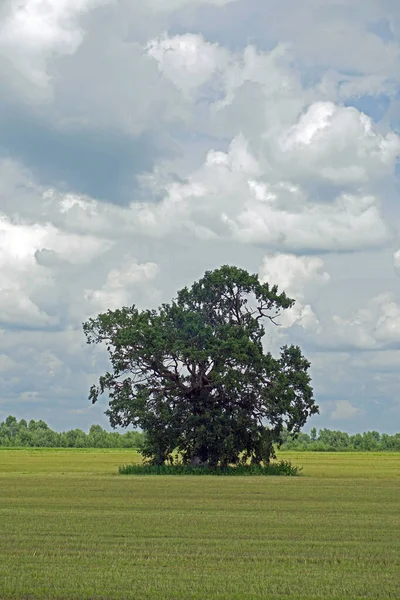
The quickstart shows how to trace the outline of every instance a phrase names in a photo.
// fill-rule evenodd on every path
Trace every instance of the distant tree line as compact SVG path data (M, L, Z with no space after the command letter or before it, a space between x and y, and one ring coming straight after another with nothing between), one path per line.
M43 447L66 448L130 448L141 449L144 442L145 434L137 431L129 431L123 434L116 432L108 432L99 425L92 425L88 434L79 428L60 433L54 431L42 420L32 420L28 422L24 419L18 420L12 416L8 416L0 425L0 446L7 447ZM400 451L400 433L390 435L373 431L352 435L344 432L325 429L318 430L314 427L309 434L300 432L296 437L292 436L285 429L282 434L283 442L280 450L315 451Z
M353 435L339 431L326 429L322 429L318 432L314 427L309 434L300 432L296 437L290 436L287 431L282 432L283 442L281 449L286 450L311 451L400 451L400 432L393 435L381 434L376 431L369 431L362 434L358 433Z
M79 428L60 433L54 431L42 420L31 420L28 422L24 419L18 420L12 416L8 416L5 421L0 424L0 447L43 447L66 448L133 448L140 449L143 441L143 434L137 431L129 431L123 434L116 432L109 432L105 430L99 425L92 425L88 434Z

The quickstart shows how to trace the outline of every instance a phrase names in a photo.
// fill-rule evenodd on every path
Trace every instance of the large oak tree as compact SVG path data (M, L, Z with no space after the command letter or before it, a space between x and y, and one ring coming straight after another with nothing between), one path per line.
M225 266L208 273L191 287L182 289L170 304L164 304L157 310L139 310L134 306L106 312L82 324L88 343L106 343L113 369L100 378L98 386L92 386L89 397L94 404L107 389L110 398L107 414L113 427L134 425L145 431L147 439L142 453L155 464L162 464L177 449L184 462L213 466L232 464L250 460L255 464L266 463L274 456L273 443L279 443L283 427L294 433L299 431L310 415L318 413L308 372L310 364L303 356L298 346L283 346L279 357L275 358L262 347L266 324L275 324L282 310L292 307L295 302L274 286L260 282L257 276L235 267Z

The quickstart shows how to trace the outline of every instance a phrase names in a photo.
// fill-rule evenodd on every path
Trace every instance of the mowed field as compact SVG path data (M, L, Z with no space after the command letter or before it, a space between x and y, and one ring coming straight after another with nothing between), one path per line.
M66 599L207 600L235 600L400 598L400 454L344 453L282 453L280 457L304 467L300 477L224 477L122 476L117 473L118 465L139 460L130 450L0 450L0 600Z

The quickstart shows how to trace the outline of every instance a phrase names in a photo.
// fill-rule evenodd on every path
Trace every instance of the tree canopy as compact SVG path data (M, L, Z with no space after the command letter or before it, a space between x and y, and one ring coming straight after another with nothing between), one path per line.
M261 283L257 276L237 267L225 266L210 272L189 288L185 287L170 304L162 304L158 310L138 310L135 305L103 313L82 324L88 343L105 343L110 356L112 370L99 378L99 384L91 387L89 398L95 403L107 389L109 396L109 407L106 412L113 427L133 425L146 432L143 455L157 465L170 460L173 452L178 451L183 461L211 466L233 464L249 460L254 464L268 463L274 455L273 444L280 442L284 426L289 432L298 433L310 415L318 413L308 372L310 365L297 346L283 346L277 359L264 350L262 341L267 323L277 324L280 312L293 306L294 300L267 283Z

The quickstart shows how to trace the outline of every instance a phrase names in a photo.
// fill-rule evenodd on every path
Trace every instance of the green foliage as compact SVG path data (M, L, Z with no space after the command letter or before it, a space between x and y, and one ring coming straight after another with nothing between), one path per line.
M137 431L129 431L123 434L116 432L108 432L99 425L92 425L88 434L79 429L75 429L60 433L54 431L42 420L37 421L31 420L28 424L25 419L18 420L13 416L8 416L5 421L0 423L0 448L26 447L37 448L130 448L141 449L145 439L145 434ZM342 451L377 452L400 451L400 433L389 435L385 433L381 434L375 431L360 433L353 435L338 431L323 429L318 432L314 427L309 434L301 432L295 436L290 435L286 428L282 432L280 449L284 451L289 450L301 451L328 452Z
M287 431L282 431L282 436L283 442L281 446L281 450L316 451L326 451L330 452L335 451L400 451L400 432L393 435L381 434L375 431L369 431L362 434L358 433L354 435L339 431L332 431L328 429L323 429L318 432L314 427L309 435L302 432L295 436L291 436Z
M4 422L0 423L0 447L70 448L141 448L143 443L144 435L136 431L130 431L124 434L116 432L108 432L99 425L92 425L88 434L79 429L72 430L60 433L54 431L42 420L37 421L31 420L28 425L26 420L22 419L18 422L16 417L9 416Z
M267 475L280 476L297 476L303 468L292 465L290 461L283 461L273 462L265 466L259 465L243 465L211 468L202 466L197 466L178 464L172 465L162 464L164 465L137 464L123 465L119 467L119 473L125 475L195 475L199 476L206 475L229 476L263 476Z
M157 465L163 465L177 449L185 464L200 463L213 467L250 461L254 464L266 466L274 455L274 443L279 443L283 427L294 433L299 432L310 416L319 412L313 398L308 371L310 365L297 346L284 346L278 359L263 349L264 323L275 323L282 310L293 307L294 301L267 283L261 284L257 276L235 267L224 266L219 269L207 272L201 280L178 292L176 299L158 309L139 311L134 305L99 315L82 325L88 343L105 343L110 356L112 369L100 378L98 386L92 386L89 397L94 404L106 390L110 398L107 414L113 427L133 425L147 432L142 454Z

